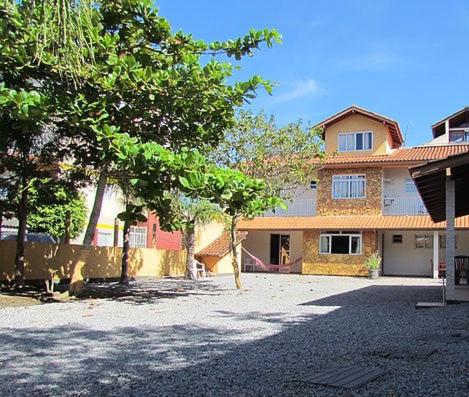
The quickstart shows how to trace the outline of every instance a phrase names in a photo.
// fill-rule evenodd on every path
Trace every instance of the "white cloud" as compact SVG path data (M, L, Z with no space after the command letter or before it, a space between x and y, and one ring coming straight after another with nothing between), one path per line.
M302 97L320 94L321 90L317 82L313 79L305 79L303 80L299 80L290 85L291 86L289 90L281 94L277 95L274 94L273 99L278 102L285 102L297 99Z

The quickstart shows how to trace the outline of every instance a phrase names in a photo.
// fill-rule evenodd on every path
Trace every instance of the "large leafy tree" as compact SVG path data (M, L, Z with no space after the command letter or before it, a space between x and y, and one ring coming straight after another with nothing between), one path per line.
M210 151L210 158L219 165L236 169L241 171L247 175L264 180L270 192L289 200L299 193L298 189L308 185L316 176L316 166L323 155L323 142L321 136L322 131L311 127L300 120L281 126L277 124L274 115L268 115L264 112L255 113L243 110L238 113L235 126L229 130L216 148Z
M94 168L98 186L97 199L92 209L84 244L90 244L94 232L108 175L115 169L101 137L104 132L122 130L144 142L155 142L177 152L186 146L195 147L218 143L225 131L233 125L235 109L254 96L257 89L262 86L269 90L271 85L257 75L243 82L227 83L233 72L232 63L220 61L217 56L224 55L238 59L250 54L264 42L268 46L281 38L275 30L251 31L242 38L220 42L206 43L182 32L172 32L167 21L159 15L151 0L99 0L91 8L88 1L19 1L1 0L0 47L0 111L2 135L1 170L9 177L1 183L12 187L15 179L23 196L14 212L20 222L16 264L18 281L22 279L24 271L24 235L28 212L27 199L31 179L44 177L49 165L67 160L73 163L72 170ZM169 176L166 184L159 187L166 192L173 182ZM56 26L66 37L56 34L48 35ZM53 6L63 6L59 11Z
M253 97L260 86L270 91L270 84L257 75L245 81L229 83L228 79L232 77L234 69L231 63L220 60L220 56L233 57L238 60L247 55L252 55L254 50L264 43L268 46L281 38L275 30L251 31L243 37L232 40L209 43L194 39L191 35L181 32L173 32L167 20L161 17L151 0L100 0L96 9L96 21L99 31L99 41L94 44L93 66L86 75L68 117L64 119L64 128L74 142L82 142L75 154L76 161L90 165L93 158L100 172L98 182L98 191L85 238L85 245L91 241L97 219L107 177L112 173L113 165L102 161L102 147L96 139L97 133L105 128L118 127L132 136L161 144L176 151L186 146L193 148L216 145L223 135L234 123L235 109Z
M30 212L27 223L29 231L42 232L49 234L58 240L67 240L71 238L75 238L83 231L87 213L86 203L84 197L69 184L58 182L53 179L35 180L31 185L29 194Z
M265 182L245 175L240 171L217 166L211 162L196 150L183 149L178 154L153 142L142 143L139 139L118 131L107 129L103 138L112 149L106 151L114 157L113 161L117 164L121 170L125 170L136 193L147 205L150 209L156 211L160 216L160 224L168 230L183 230L185 219L181 216L176 216L178 212L170 210L174 200L169 191L179 190L189 198L196 199L202 199L214 204L231 219L230 226L232 261L234 271L236 288L242 289L239 266L236 253L236 226L240 217L252 217L261 214L267 210L285 206L279 197L270 193Z

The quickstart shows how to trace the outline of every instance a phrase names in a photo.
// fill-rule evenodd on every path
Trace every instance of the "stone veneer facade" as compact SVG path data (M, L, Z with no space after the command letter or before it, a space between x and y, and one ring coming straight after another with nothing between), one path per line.
M378 250L377 232L373 231L362 231L362 255L330 254L319 254L319 247L320 231L304 231L303 236L303 253L302 274L321 275L367 276L368 271L364 265L366 258Z
M317 216L354 215L382 215L382 181L383 173L381 168L351 168L345 169L327 168L319 171L318 176L317 201ZM340 175L356 174L366 174L366 197L363 199L332 199L332 181L333 175Z
M317 216L364 215L382 215L382 186L383 172L381 168L363 167L361 168L326 168L319 171L317 197ZM366 260L370 255L378 250L377 231L362 231L362 255L336 254L319 254L319 247L320 231L303 231L303 255L302 274L358 276L365 276L369 273L364 264ZM362 199L332 199L332 181L333 175L364 174L366 178L366 197Z

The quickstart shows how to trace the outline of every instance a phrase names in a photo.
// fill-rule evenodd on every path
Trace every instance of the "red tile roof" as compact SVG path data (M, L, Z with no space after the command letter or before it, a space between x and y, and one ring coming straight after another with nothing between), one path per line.
M228 232L226 232L212 242L210 244L203 248L194 255L199 256L215 256L221 258L225 256L229 252L230 248L230 237ZM245 239L248 233L245 231L238 231L236 238L236 244L238 244Z
M435 223L431 220L430 216L390 216L369 215L367 216L320 216L298 217L258 217L251 220L241 220L238 225L239 230L335 230L343 230L347 229L364 230L429 230L444 229L446 225L445 222ZM469 216L465 216L456 219L456 228L461 229L469 229Z
M360 107L356 105L353 105L331 116L317 124L316 127L326 128L331 125L351 115L356 114L360 114L367 117L377 121L381 122L387 126L393 141L393 147L398 147L402 145L403 141L402 133L401 133L399 125L396 121L390 118L368 110Z
M331 167L341 165L370 165L372 164L381 165L402 163L409 164L414 164L427 161L445 158L451 155L457 154L465 152L469 152L469 144L453 144L449 145L429 146L422 146L396 149L389 154L379 155L349 156L351 155L339 155L328 157L324 160L324 167Z

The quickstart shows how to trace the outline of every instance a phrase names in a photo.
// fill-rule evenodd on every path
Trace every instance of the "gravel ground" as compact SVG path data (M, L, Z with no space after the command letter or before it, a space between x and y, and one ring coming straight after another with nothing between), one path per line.
M415 310L415 301L439 300L440 290L434 280L385 278L374 281L354 278L244 274L245 292L235 291L231 277L217 277L193 283L177 280L134 282L130 294L111 299L92 299L75 302L0 309L0 395L5 396L258 396L286 396L290 395L325 396L469 396L469 304L462 304L433 309ZM308 384L301 380L315 371L331 365L361 365L388 370L384 376L358 389L350 391ZM382 356L397 348L410 352L437 350L427 358L391 358Z

